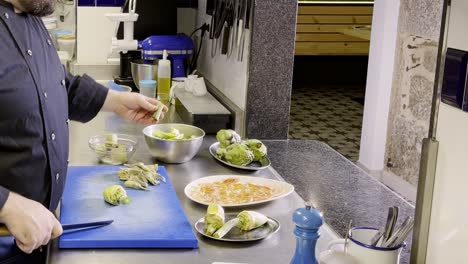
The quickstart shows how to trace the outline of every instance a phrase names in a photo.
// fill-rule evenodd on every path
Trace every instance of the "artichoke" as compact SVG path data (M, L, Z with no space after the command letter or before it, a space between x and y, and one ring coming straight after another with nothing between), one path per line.
M227 130L223 129L219 131L218 130L216 137L221 147L226 147L234 143L238 143L241 141L241 137L233 130Z
M224 159L226 152L226 148L220 147L217 149L216 150L216 154L220 159Z
M106 188L103 193L105 201L112 205L118 205L121 203L125 204L129 204L131 201L130 197L128 197L125 190L122 186L118 185L113 185Z
M253 211L249 211L245 210L243 211L236 216L239 220L237 227L242 230L247 231L257 228L265 224L268 220L268 218L264 215L260 213Z
M250 149L244 144L240 143L235 143L233 144L228 146L225 153L224 158L226 161L232 164L240 166L245 166L249 164L253 161L254 157L254 155Z
M211 236L214 233L224 225L225 221L224 210L220 205L214 204L209 204L205 218L206 228L206 234Z
M251 139L246 141L245 142L245 143L253 153L254 155L254 161L258 161L264 157L267 153L267 149L265 145L259 140L255 139Z

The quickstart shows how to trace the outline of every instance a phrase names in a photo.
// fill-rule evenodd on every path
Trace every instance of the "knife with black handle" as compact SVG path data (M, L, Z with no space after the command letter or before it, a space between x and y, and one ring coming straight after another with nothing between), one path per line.
M89 222L85 223L67 224L62 225L63 230L63 234L75 232L92 229L95 228L103 227L109 225L114 222L112 221L114 220L105 220L107 221ZM1 225L3 226L0 226L0 237L11 236L13 236L5 225Z

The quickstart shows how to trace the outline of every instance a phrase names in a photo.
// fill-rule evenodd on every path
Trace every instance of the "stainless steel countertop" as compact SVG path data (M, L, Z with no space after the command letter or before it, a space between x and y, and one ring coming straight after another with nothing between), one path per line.
M247 207L253 210L257 210L277 219L281 224L281 228L278 233L263 241L250 243L224 243L204 238L197 234L199 241L199 249L70 249L64 250L58 249L56 240L51 246L48 263L60 264L135 263L141 264L150 263L211 263L217 261L245 263L289 263L294 253L295 247L295 238L293 234L294 225L291 219L293 211L297 208L304 206L304 202L296 192L286 197L275 201L260 205ZM212 136L207 136L198 154L190 161L184 164L174 165L166 165L166 169L183 208L191 224L205 215L206 207L195 203L186 198L183 192L184 187L192 181L204 176L215 175L236 174L249 175L274 179L282 179L274 169L270 168L254 173L244 171L234 170L219 163L210 156L208 148L216 139ZM109 132L136 135L139 139L139 145L133 159L147 163L154 163L147 149L142 133L143 126L134 124L123 120L111 113L100 113L95 119L86 124L82 124L74 122L70 122L70 166L91 165L98 165L97 160L87 143L89 138L94 135ZM321 230L322 236L318 241L317 251L322 251L330 240L338 236L329 227L324 225ZM227 210L227 212L238 211L240 210Z

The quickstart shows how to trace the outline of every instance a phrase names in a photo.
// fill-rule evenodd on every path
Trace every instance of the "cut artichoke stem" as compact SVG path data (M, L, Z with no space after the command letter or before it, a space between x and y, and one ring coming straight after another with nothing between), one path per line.
M206 228L205 233L210 236L212 236L219 228L216 227L212 225L207 225Z
M120 203L125 204L129 204L131 202L131 198L127 196L123 196L125 197L122 197L119 199Z
M116 134L107 134L105 138L105 146L109 148L113 148L118 146L118 135Z
M243 211L237 215L238 220L239 218L238 228L245 231L249 231L264 225L268 220L268 218L264 215L260 213L253 211L249 211L245 210Z
M222 238L233 228L238 225L239 221L241 221L237 218L234 218L225 223L224 225L213 234L213 237L218 238Z

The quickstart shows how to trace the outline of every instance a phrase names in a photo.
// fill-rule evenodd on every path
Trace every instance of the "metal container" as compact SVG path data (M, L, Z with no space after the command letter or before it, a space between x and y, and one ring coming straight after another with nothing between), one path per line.
M142 80L157 80L157 76L158 68L157 60L153 61L153 64L146 63L142 60L137 60L132 62L131 63L131 72L133 80L137 88L140 89L139 86L139 81Z
M149 126L143 129L143 132L147 145L152 156L161 161L168 163L183 163L192 159L198 152L202 144L205 133L203 130L197 127L183 124L158 124ZM173 128L177 129L186 136L196 136L192 139L182 140L164 140L153 137L153 132L156 130L160 130L164 132L169 132Z

